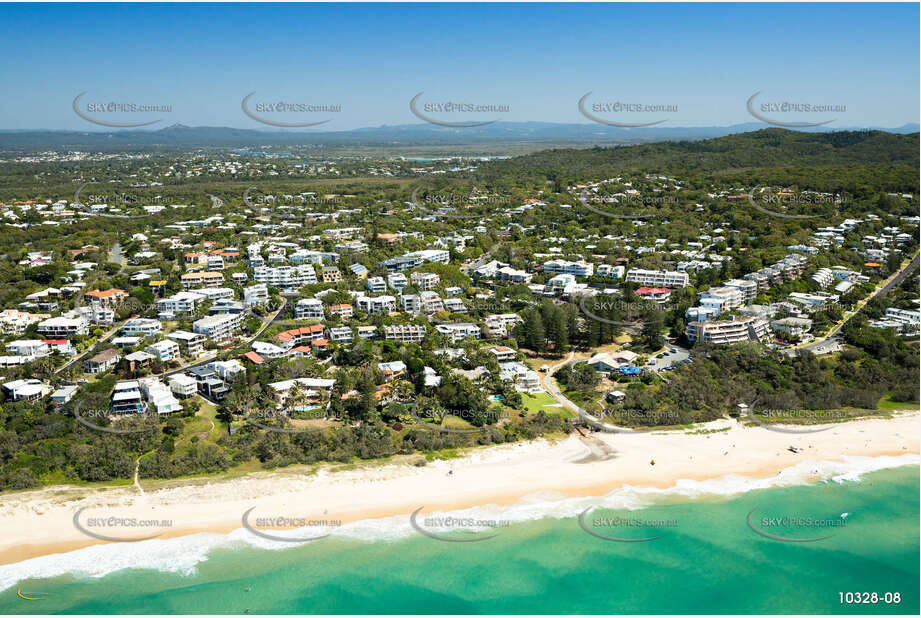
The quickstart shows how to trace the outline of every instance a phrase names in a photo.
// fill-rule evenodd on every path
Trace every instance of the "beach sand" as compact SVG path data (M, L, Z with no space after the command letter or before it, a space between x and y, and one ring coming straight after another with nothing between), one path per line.
M828 428L817 433L789 434L754 426L745 427L735 420L718 420L691 431L618 434L573 435L555 442L543 440L473 449L461 458L434 461L422 466L407 463L370 463L351 466L294 467L239 477L140 482L143 494L134 485L81 487L58 486L0 496L0 564L10 564L38 556L64 552L104 542L78 530L74 514L84 508L77 519L78 526L95 534L123 539L159 534L162 539L202 532L229 532L242 527L242 515L253 507L249 523L262 529L285 528L257 522L262 518L283 517L344 522L409 514L423 506L425 512L455 510L488 504L509 505L533 495L568 497L605 495L626 485L669 489L682 479L702 481L733 475L764 479L803 462L839 461L848 456L894 456L919 453L921 418L916 412L885 418L859 420L807 429ZM115 517L170 521L168 526L92 526L93 519ZM801 449L797 454L788 450L791 445Z

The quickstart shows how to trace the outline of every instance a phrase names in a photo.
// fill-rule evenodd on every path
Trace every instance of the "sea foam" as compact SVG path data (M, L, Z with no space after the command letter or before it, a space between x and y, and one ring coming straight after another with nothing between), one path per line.
M588 508L635 510L659 503L717 497L728 498L751 491L823 482L839 482L857 481L865 474L888 468L921 465L921 457L911 454L897 456L864 457L849 456L840 461L805 461L782 470L772 477L761 479L732 475L701 481L684 479L667 489L625 486L601 497L567 497L554 492L542 492L529 495L510 506L486 505L446 512L423 510L418 519L420 525L426 517L443 516L514 523L540 519L575 517ZM99 577L124 569L149 569L188 575L216 549L234 549L248 547L270 550L286 549L303 544L265 539L241 528L228 534L202 533L170 539L154 539L140 542L97 545L61 554L47 555L0 567L0 591L8 589L21 580L50 578L70 574L76 577ZM372 542L395 541L416 534L407 515L356 521L333 528L308 527L274 534L301 538L324 535Z

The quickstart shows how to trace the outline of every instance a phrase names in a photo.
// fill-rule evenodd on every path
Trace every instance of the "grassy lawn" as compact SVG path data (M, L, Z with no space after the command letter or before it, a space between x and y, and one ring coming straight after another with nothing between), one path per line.
M200 409L196 416L208 420L210 428L210 422L214 422L214 429L211 430L208 436L208 440L215 441L219 439L222 435L226 435L228 431L228 427L226 422L221 421L216 418L217 412L216 406L209 402L202 400Z
M878 408L881 410L919 410L919 403L901 402L895 402L891 400L890 395L885 395L878 403Z
M560 405L547 391L535 394L527 393L521 393L523 406L528 413L535 414L541 410L548 414L555 414L565 418L574 415L571 411Z

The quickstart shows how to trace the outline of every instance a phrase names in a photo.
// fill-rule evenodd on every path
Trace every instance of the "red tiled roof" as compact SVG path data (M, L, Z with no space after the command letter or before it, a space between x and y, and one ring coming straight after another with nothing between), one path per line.
M107 290L97 290L91 291L86 293L86 296L91 296L99 298L106 298L118 295L122 295L125 294L125 291L120 289L109 289Z
M255 364L260 364L264 362L264 358L255 352L251 351L240 355L248 360L249 360Z

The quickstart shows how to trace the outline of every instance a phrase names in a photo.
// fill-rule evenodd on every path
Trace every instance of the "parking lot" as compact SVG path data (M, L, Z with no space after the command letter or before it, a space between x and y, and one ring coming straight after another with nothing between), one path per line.
M652 364L647 364L645 368L654 371L659 371L668 370L680 363L688 360L690 356L690 350L674 344L668 344L664 352L649 359Z

